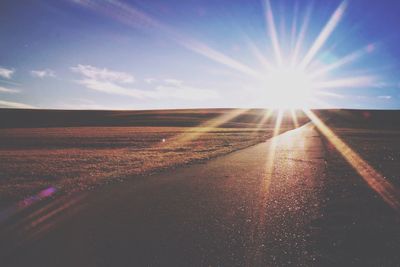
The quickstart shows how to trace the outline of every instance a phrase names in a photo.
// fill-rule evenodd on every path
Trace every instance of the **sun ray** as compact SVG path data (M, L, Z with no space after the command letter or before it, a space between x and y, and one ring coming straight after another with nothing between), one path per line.
M304 58L300 64L301 69L302 68L306 68L313 59L318 52L323 46L334 30L340 21L346 9L347 5L347 4L344 0L339 6L332 15L331 17L318 36Z
M292 49L294 48L295 40L297 32L298 13L299 9L299 3L297 0L294 7L294 12L292 20L290 39L290 48Z
M168 142L168 144L175 143L180 146L184 143L189 142L200 137L202 135L209 132L230 121L248 111L250 109L235 109L231 111L223 114L207 121L195 127L192 127Z
M313 78L317 78L319 76L323 75L341 67L347 64L349 64L355 61L369 52L371 48L371 44L370 44L365 47L356 51L353 52L339 59L331 64L325 66L317 71L314 72L309 75Z
M103 14L115 20L134 28L145 29L154 31L155 30L169 38L185 48L189 50L205 57L213 61L258 79L263 76L259 72L244 64L228 56L221 52L211 48L206 44L195 39L189 37L177 31L172 27L159 21L148 14L130 5L116 0L102 1L87 0L85 1L76 1L76 3Z
M263 115L261 120L259 121L257 125L256 130L258 130L263 127L263 126L268 120L269 119L270 119L273 112L273 109L268 109Z
M273 110L274 109L267 109L262 116L260 121L258 122L256 126L253 130L252 134L253 136L257 135L257 133L263 129L263 131L268 131L270 130L269 127L265 127L265 125L268 121L268 120L272 118ZM264 129L263 128L264 126ZM267 128L269 129L266 129Z
M296 110L292 108L290 109L290 113L292 120L292 121L294 124L295 128L298 128L299 126L298 120L296 112Z
M182 45L188 49L199 54L204 56L216 62L248 75L258 79L262 79L262 75L259 72L248 66L216 50L211 48L207 45L196 40L192 39L186 38L180 35L176 40Z
M276 61L279 66L282 65L283 61L282 59L281 50L278 37L272 9L270 2L270 0L266 0L265 2L266 8L266 15L268 30L270 35Z
M305 35L307 31L310 19L311 13L312 8L309 5L305 14L297 39L294 49L292 53L291 60L291 66L293 66L297 65L297 60L305 38Z
M276 150L278 142L277 138L276 138L279 133L283 117L283 112L282 108L277 110L273 110L276 112L276 119L273 134L273 136L270 140L267 153L267 159L265 167L265 175L262 180L259 188L258 195L258 204L257 208L253 211L252 217L255 218L255 222L251 226L250 233L252 242L254 242L253 247L251 247L249 260L248 265L251 266L257 266L261 264L259 260L261 257L260 253L259 248L265 238L264 233L266 215L265 213L267 202L268 193L273 175Z
M273 137L277 137L275 136L279 135L281 128L284 112L284 110L282 109L278 109L277 117L275 126L273 134Z
M372 76L354 76L356 77L342 78L343 79L330 80L319 82L314 83L314 85L315 89L336 88L360 87L365 86L370 86L376 81L376 77Z
M247 39L246 40L247 44L250 50L254 56L261 64L265 69L266 71L270 71L274 69L273 65L271 64L260 50L251 40Z
M335 134L315 113L310 110L304 110L305 113L310 119L317 128L323 135L336 149L344 158L356 171L372 189L380 195L384 201L394 209L399 212L400 210L400 190L394 186L388 181L366 161L360 157L357 153Z
M272 137L270 140L271 143L268 149L268 154L266 166L266 170L267 180L270 180L270 175L272 175L274 164L274 160L276 149L277 141L276 137L279 135L283 118L283 113L285 112L281 109L278 109L277 111L275 124Z

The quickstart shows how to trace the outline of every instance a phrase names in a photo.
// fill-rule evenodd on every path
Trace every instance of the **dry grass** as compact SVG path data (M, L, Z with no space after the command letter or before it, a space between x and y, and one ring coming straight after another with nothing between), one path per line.
M50 186L55 187L64 192L89 189L96 185L108 183L130 178L136 175L147 174L180 165L207 159L262 142L272 135L272 129L260 129L216 128L206 132L202 128L174 127L72 127L68 128L0 129L0 189L1 201L23 198Z

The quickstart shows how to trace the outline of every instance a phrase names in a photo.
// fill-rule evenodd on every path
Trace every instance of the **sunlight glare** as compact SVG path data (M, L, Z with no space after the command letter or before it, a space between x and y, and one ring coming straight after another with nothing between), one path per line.
M335 148L373 190L379 194L385 202L395 210L400 212L400 190L392 184L380 173L376 170L354 150L349 146L311 110L305 108L304 112L309 118L319 131Z
M281 67L274 70L270 72L267 76L265 81L265 85L268 91L267 96L272 104L276 108L304 108L308 106L309 99L311 98L314 85L313 81L309 75L304 70L288 67L290 68L285 68Z

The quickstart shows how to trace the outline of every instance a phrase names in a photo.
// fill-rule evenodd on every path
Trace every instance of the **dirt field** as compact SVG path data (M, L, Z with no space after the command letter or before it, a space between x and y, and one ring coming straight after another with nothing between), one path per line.
M272 130L230 129L220 129L205 133L198 130L189 130L185 128L171 127L89 127L85 128L46 128L24 129L4 129L0 131L0 171L1 175L0 192L1 198L22 197L47 187L52 186L60 190L66 191L87 189L96 184L112 182L116 180L122 180L138 174L146 174L167 168L200 160L204 160L264 141L272 135ZM202 132L193 140L179 141L179 138L188 136Z
M39 111L3 110L0 114L0 119L3 123L0 131L0 201L5 203L9 200L22 199L50 187L61 192L90 189L96 185L120 181L138 175L149 174L180 165L208 159L262 142L272 136L276 118L263 119L266 111L254 110L230 114L233 110L201 110L129 112L74 111ZM282 131L293 128L293 122L286 116L282 123ZM107 127L90 126L102 124ZM61 124L69 127L55 127ZM305 123L304 117L299 123Z

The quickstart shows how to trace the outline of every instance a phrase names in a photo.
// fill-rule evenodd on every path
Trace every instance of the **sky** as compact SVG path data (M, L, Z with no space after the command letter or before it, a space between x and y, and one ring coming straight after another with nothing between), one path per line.
M303 105L315 108L400 109L400 35L397 28L400 23L400 1L394 0L366 1L362 0L336 1L278 0L164 0L140 1L94 0L24 1L2 0L0 6L0 107L11 108L78 109L142 109L226 107L235 108L261 108Z

